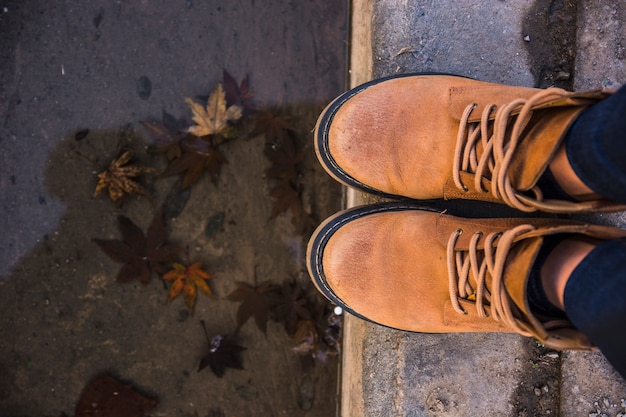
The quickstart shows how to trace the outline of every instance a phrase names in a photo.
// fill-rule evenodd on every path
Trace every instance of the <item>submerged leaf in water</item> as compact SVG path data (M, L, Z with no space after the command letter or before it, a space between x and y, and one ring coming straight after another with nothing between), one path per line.
M204 321L201 321L202 326L209 345L209 351L200 361L198 368L198 373L208 366L219 379L225 374L226 368L240 369L244 369L241 354L246 348L236 344L234 340L228 335L217 334L211 338L206 329Z
M254 94L253 94L249 84L249 78L247 75L241 82L239 86L235 80L224 68L223 73L223 83L227 105L236 105L241 107L244 112L250 112L256 109L255 105L253 101Z
M183 180L180 179L175 182L167 196L162 209L164 217L167 219L172 219L178 217L182 212L188 200L191 193L191 189L182 187Z
M279 321L284 321L284 326L287 333L293 337L297 329L297 324L299 320L311 320L311 308L307 300L304 296L301 286L294 280L290 280L283 283L277 296L277 302L275 308L275 318Z
M183 119L178 119L163 110L162 113L162 122L148 121L142 121L141 124L146 128L153 138L154 142L149 148L149 152L156 153L161 153L165 154L168 160L172 160L181 156L182 152L181 142L188 134L185 130L188 123Z
M275 285L268 281L265 281L255 287L243 282L235 282L237 288L227 296L227 300L240 302L237 314L237 324L239 328L248 321L249 318L253 317L258 328L265 334L267 333L267 323L270 310L274 304L270 294L276 289Z
M183 188L187 188L199 181L205 171L209 173L213 182L216 183L220 173L221 165L227 161L222 152L203 139L193 136L183 141L183 152L180 157L171 161L162 176L169 176L183 174Z
M162 215L157 215L148 229L146 236L142 230L129 219L123 216L118 216L118 222L124 240L111 240L93 239L107 255L114 260L124 264L117 275L117 282L127 282L136 278L146 285L150 280L151 272L161 273L163 269L163 263L173 260L180 251L181 247L165 244L165 225Z

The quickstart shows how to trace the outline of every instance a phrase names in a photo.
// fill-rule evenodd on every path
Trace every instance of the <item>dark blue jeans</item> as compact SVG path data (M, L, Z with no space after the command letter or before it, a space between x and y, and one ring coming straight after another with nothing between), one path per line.
M618 202L626 204L626 84L613 95L585 110L576 120L566 136L566 152L573 169L588 187L605 198Z
M616 239L601 243L579 264L572 274L566 285L564 296L565 311L569 318L576 328L588 336L593 343L598 346L606 358L621 375L626 379L626 239Z
M617 239L601 243L582 261L572 274L565 288L564 299L566 313L573 324L596 344L615 369L626 379L626 239ZM619 89L617 93L584 111L572 126L566 138L566 147L568 158L574 170L581 180L590 188L607 199L626 204L626 86Z

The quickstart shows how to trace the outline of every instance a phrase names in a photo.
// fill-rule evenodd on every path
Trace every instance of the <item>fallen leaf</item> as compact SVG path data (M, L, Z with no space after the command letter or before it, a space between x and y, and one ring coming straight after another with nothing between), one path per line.
M120 204L125 194L131 195L133 194L147 196L144 188L137 182L133 179L144 173L150 173L155 172L154 168L137 165L125 165L132 159L132 153L126 150L120 157L112 162L106 170L97 175L99 180L94 193L94 198L103 190L108 188L109 195L112 201Z
M270 191L270 196L275 200L270 217L270 220L275 218L280 214L290 209L292 209L293 214L299 213L302 209L300 198L296 190L287 182L284 182L274 187Z
M182 142L183 153L179 158L172 160L162 175L165 177L174 175L183 174L183 190L198 182L204 173L208 172L213 183L217 182L222 164L228 162L223 154L216 148L202 138L195 137L191 137Z
M297 322L296 330L294 337L295 346L292 350L299 354L309 354L315 350L318 340L317 326L314 320L302 320Z
M268 281L265 281L255 287L243 282L236 282L236 289L227 296L228 300L240 303L237 313L237 325L239 329L247 322L249 318L254 317L255 324L265 335L267 332L267 323L270 310L273 306L274 302L271 296L276 289L275 285Z
M158 404L158 400L147 397L139 393L129 384L123 383L111 376L107 375L103 375L96 378L87 385L76 406L75 413L75 417L140 417L151 411Z
M165 154L168 160L172 160L181 156L182 152L181 141L189 134L186 132L187 122L183 119L177 119L173 116L163 110L161 123L153 121L142 121L141 123L151 135L155 142L148 148L149 152Z
M342 322L340 317L329 311L330 305L325 303L313 307L316 311L312 313L312 319L300 320L297 323L295 332L293 336L295 345L293 351L301 355L311 355L312 358L323 362L330 356L335 356L339 353L341 336Z
M182 212L186 205L191 193L190 188L183 188L183 179L179 178L172 186L163 204L162 209L163 214L166 219L172 219L178 217Z
M304 207L302 200L302 171L301 166L305 153L305 147L297 144L296 132L288 118L266 111L256 113L255 117L257 122L256 133L264 133L265 139L264 154L272 164L265 172L267 178L273 183L270 189L270 196L275 199L269 219L272 220L280 214L288 211L292 212L292 223L296 228L296 233L303 235L310 234L315 224L314 220Z
M225 374L226 368L244 369L240 353L247 349L238 345L227 335L218 334L210 338L206 329L204 321L201 321L209 347L209 351L200 361L198 368L198 373L208 366L219 379Z
M342 327L342 320L341 316L334 313L334 312L329 313L326 320L326 325L324 329L322 338L325 344L338 353L341 347Z
M276 112L267 110L257 112L254 116L255 126L252 135L264 134L266 143L273 143L282 141L286 137L295 135L295 129L290 118Z
M414 52L414 50L412 47L408 46L402 48L394 55L397 57L401 55Z
M229 122L238 120L242 115L242 108L236 105L226 106L225 94L221 84L218 84L207 100L206 107L199 104L188 98L185 99L187 104L191 107L193 114L193 121L197 124L187 129L190 133L198 137L219 134L228 127Z
M180 251L181 247L165 244L165 237L166 231L163 217L160 213L154 218L145 236L142 230L129 219L123 216L118 216L118 224L124 240L113 240L93 239L107 255L114 260L124 264L117 275L117 281L125 283L135 278L146 285L150 280L151 272L162 273L163 269L163 263L173 260Z
M235 105L240 106L243 110L243 112L250 112L256 110L253 100L254 95L251 90L249 84L249 79L248 74L241 82L239 86L235 80L224 68L223 73L223 83L227 105Z
M289 181L297 181L300 174L298 165L302 162L305 152L304 147L298 149L294 141L289 135L281 140L277 140L270 142L266 142L264 149L265 156L272 162L272 166L265 171L268 178Z
M315 222L309 213L304 209L300 195L288 181L283 181L270 190L270 196L274 199L274 203L272 207L272 211L269 219L271 220L275 218L280 214L290 210L292 214L292 223L296 229L296 233L303 235L307 235L311 232Z
M208 296L213 295L208 285L205 281L212 278L208 273L202 270L202 262L197 262L188 266L178 263L173 263L172 270L163 275L163 280L173 281L170 287L167 300L168 303L182 293L186 305L191 314L193 314L197 297L197 288Z
M275 318L279 321L284 321L285 330L290 337L296 332L298 320L311 320L310 306L302 291L301 286L294 280L290 281L285 281L281 287L276 299L275 312Z

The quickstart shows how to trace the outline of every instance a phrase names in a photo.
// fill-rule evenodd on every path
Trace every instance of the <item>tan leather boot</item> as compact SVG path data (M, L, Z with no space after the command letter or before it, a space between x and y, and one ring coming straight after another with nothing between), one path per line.
M458 218L437 212L422 210L414 205L402 203L382 203L344 211L326 220L312 236L307 253L307 264L314 283L328 299L356 316L389 327L416 332L438 333L461 332L515 332L536 338L552 349L588 349L592 347L587 337L575 329L568 320L539 317L530 310L526 295L526 286L532 265L546 235L560 233L579 234L599 239L609 239L626 236L626 230L571 221L548 219L478 219Z
M608 96L612 92L604 91L573 93L554 88L546 90L499 85L456 76L407 74L372 81L343 94L330 104L321 115L316 126L315 145L319 160L330 175L344 184L391 197L403 196L415 199L467 199L503 203L523 211L576 212L626 209L626 206L603 200L579 203L562 200L545 200L536 184L560 145L564 133L578 114L588 106Z

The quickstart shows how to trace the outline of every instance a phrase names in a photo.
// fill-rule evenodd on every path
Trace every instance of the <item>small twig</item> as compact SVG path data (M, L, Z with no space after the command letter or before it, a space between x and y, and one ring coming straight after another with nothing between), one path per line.
M85 155L79 151L75 149L73 151L86 160L90 162L97 167L100 168L100 165L95 161L91 158Z
M200 320L200 322L204 331L207 341L209 346L211 346L211 340L208 333L204 320Z

